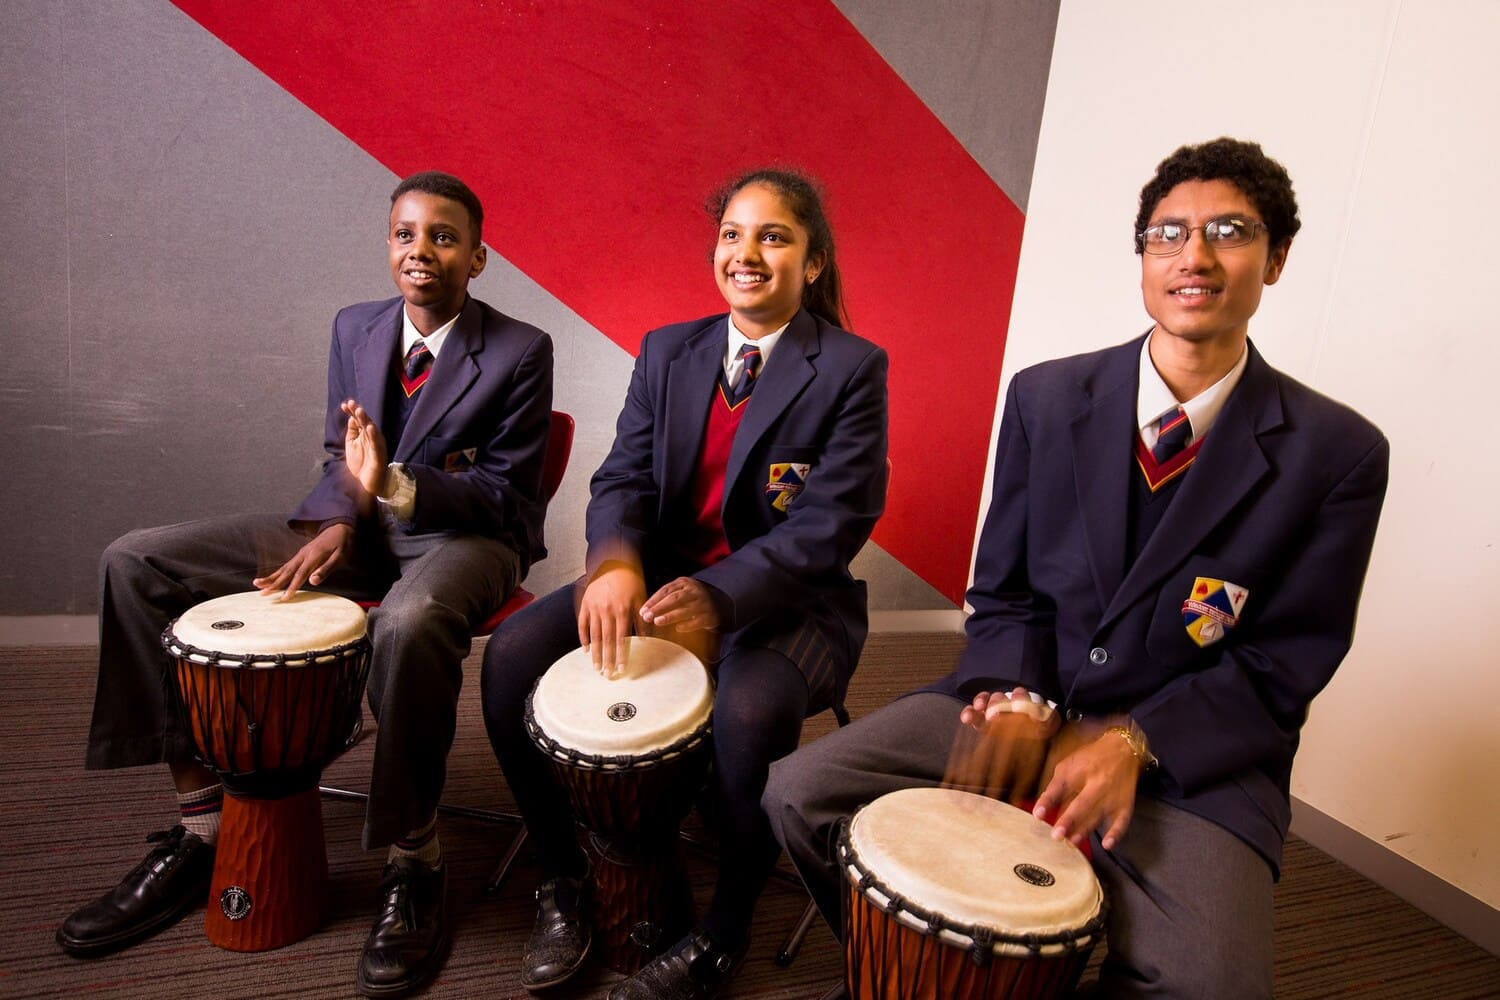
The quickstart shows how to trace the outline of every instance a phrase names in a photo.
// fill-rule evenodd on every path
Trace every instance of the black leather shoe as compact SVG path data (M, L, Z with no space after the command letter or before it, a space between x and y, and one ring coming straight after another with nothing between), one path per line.
M362 950L357 977L357 990L363 997L402 997L426 984L441 969L450 941L446 913L446 865L431 869L410 858L399 858L385 865L380 886L384 899L381 912L373 925Z
M531 992L558 985L572 977L582 965L591 945L592 937L584 903L587 880L562 877L545 880L536 891L537 911L532 931L523 954L520 978L523 986Z
M745 947L732 951L719 947L701 928L692 932L630 977L615 986L608 995L609 1000L710 1000L720 994L743 962Z
M154 845L144 860L130 871L115 888L70 915L57 930L56 941L65 952L76 957L98 957L128 946L171 926L190 911L206 903L211 881L215 851L213 847L179 825L168 831L153 833L145 839Z

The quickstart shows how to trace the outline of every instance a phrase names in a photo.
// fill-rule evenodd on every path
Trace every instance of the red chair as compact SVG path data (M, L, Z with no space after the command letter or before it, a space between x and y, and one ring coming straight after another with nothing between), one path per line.
M575 420L565 412L553 410L543 467L542 485L545 498L550 502L556 494L565 473L570 456L575 432ZM475 638L489 635L507 618L533 601L536 596L519 585L508 599L489 617L475 633Z
M548 502L555 496L567 468L575 433L575 420L563 411L552 410L541 481L544 495ZM533 601L536 596L519 585L504 602L474 631L475 638L487 636L507 618ZM494 822L511 821L520 822L519 815L439 804L440 812ZM349 801L367 801L368 793L321 785L319 790L323 797ZM362 717L346 742L345 749L353 746L362 736ZM360 602L367 610L377 606L379 602Z

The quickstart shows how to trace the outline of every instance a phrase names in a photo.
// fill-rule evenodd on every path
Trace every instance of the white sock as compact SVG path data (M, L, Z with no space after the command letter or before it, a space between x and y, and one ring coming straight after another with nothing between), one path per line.
M215 784L210 786L178 795L181 823L187 830L209 844L215 844L220 827L224 794L222 784Z
M412 858L431 870L438 867L442 858L440 844L436 828L436 814L428 822L418 829L404 836L391 845L388 851L387 862L393 861L398 858Z

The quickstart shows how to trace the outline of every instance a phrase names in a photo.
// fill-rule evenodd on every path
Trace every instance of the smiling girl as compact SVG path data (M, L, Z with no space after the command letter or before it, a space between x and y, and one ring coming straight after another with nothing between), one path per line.
M743 957L752 911L779 852L759 803L770 763L796 748L805 717L841 703L867 633L865 588L848 570L884 507L887 439L886 354L843 328L843 304L832 235L816 186L789 170L757 170L731 183L708 203L717 231L712 271L729 312L651 331L642 342L611 451L593 478L587 521L587 574L512 617L488 642L483 673L484 714L492 744L532 836L542 877L536 923L523 958L522 981L533 990L560 983L578 971L591 942L585 905L587 862L576 844L567 800L524 733L525 695L554 661L581 644L606 677L624 669L630 634L671 637L705 654L715 678L712 804L721 829L720 866L713 900L698 927L612 991L611 999L717 996Z

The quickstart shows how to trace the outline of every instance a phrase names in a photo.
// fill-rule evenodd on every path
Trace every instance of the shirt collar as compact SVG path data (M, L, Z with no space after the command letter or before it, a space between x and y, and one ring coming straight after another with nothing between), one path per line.
M1149 347L1151 338L1148 336L1142 346L1139 365L1137 412L1138 428L1147 447L1155 445L1157 421L1166 412L1179 405L1186 411L1192 431L1190 442L1206 435L1244 372L1248 359L1248 343L1233 367L1220 380L1191 399L1179 402L1156 370L1150 358Z
M783 324L780 328L753 341L739 330L730 315L728 319L728 339L724 364L726 374L732 374L731 369L736 365L740 348L748 343L755 343L760 349L762 371L772 351L789 324Z
M420 339L424 341L435 361L447 336L453 328L462 312L425 337L416 329L403 304L402 313L402 332L401 355L405 356L415 342Z

